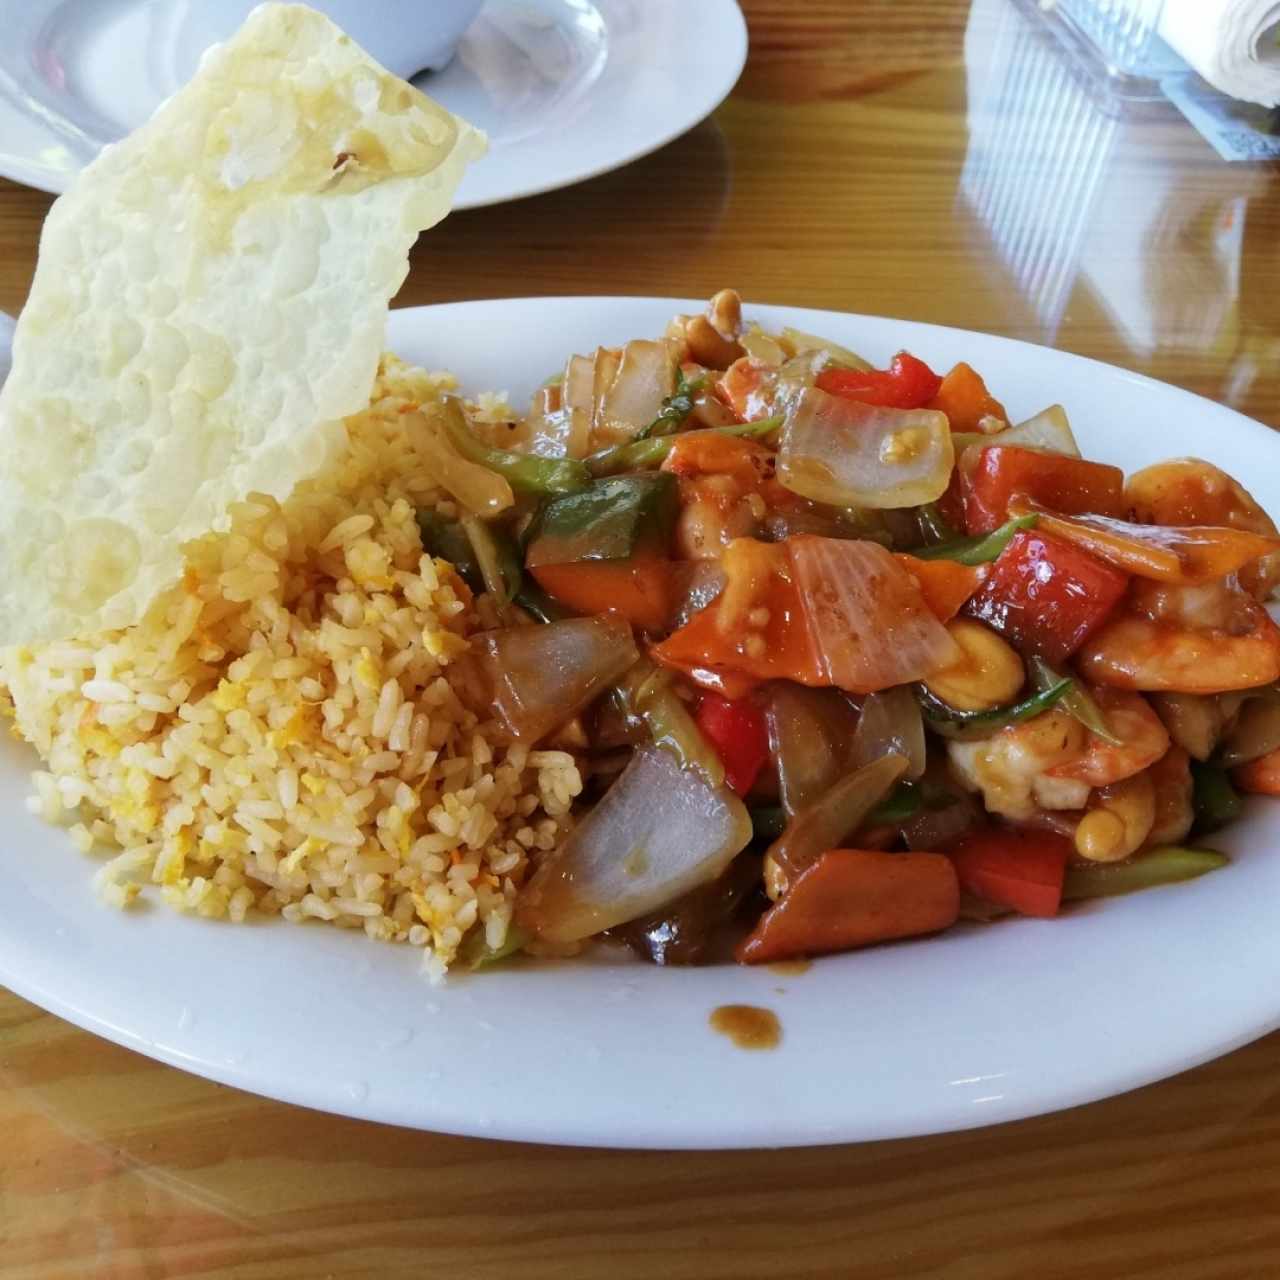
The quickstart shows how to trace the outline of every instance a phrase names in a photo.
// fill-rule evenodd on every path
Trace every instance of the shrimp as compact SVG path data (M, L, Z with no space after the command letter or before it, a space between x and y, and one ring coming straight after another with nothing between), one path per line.
M1129 477L1124 493L1134 519L1141 522L1165 525L1202 525L1225 526L1273 537L1277 535L1277 525L1243 486L1211 463L1189 457L1164 462L1146 468ZM1240 573L1240 584L1258 601L1268 599L1280 583L1280 551L1263 557Z
M1122 745L1116 745L1090 732L1081 752L1073 758L1053 766L1047 771L1051 777L1081 781L1092 787L1105 787L1133 777L1163 757L1169 749L1170 738L1167 730L1153 709L1141 695L1112 689L1094 688L1090 692L1106 718L1107 726Z
M750 500L752 495L744 496L731 476L718 475L681 480L681 510L675 527L675 544L678 557L688 560L717 559L733 539L754 535L764 511L763 501L758 498L755 505Z
M774 476L775 460L773 451L753 441L720 435L692 433L680 437L662 468L679 476L681 508L675 531L677 554L685 560L716 559L735 538L752 536L772 505L793 506L796 500L781 488Z
M1077 719L1056 707L1024 723L1009 726L986 738L968 742L952 741L947 744L950 763L959 781L970 790L981 793L986 810L1014 820L1030 820L1042 810L1072 810L1084 808L1091 788L1087 782L1052 776L1054 768L1080 758L1090 734Z
M1137 695L1099 689L1092 694L1107 717L1109 729L1124 743L1118 747L1095 735L1065 710L1054 708L1025 723L1010 725L983 740L947 743L950 762L959 780L972 791L981 792L987 811L1020 821L1034 820L1043 811L1080 810L1088 804L1093 789L1119 783L1143 771L1164 755L1169 746L1169 734L1144 699Z
M1280 630L1257 601L1229 581L1189 587L1135 580L1119 611L1088 639L1077 655L1077 667L1092 681L1119 689L1206 694L1263 686L1280 679Z

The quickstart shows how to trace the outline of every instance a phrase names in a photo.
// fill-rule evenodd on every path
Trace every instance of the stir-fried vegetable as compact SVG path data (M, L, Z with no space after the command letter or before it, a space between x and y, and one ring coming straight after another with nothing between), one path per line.
M924 725L919 704L908 685L903 684L868 696L863 703L852 745L851 762L854 767L865 765L888 753L896 753L908 760L907 779L918 780L924 773L927 761Z
M1067 414L1061 405L1055 404L1017 425L998 432L993 435L979 431L956 431L956 449L958 458L968 458L968 449L996 443L1046 451L1078 459L1081 453L1071 428Z
M610 378L597 365L595 432L597 437L616 434L633 437L637 431L647 433L670 409L672 387L678 375L673 344L667 341L633 340L623 347Z
M672 609L673 575L669 555L678 499L674 478L661 474L643 474L596 481L584 490L552 501L544 507L526 551L526 566L546 592L577 612L592 613L614 610L638 627L656 632L666 624Z
M753 933L739 947L735 955L743 963L767 963L865 946L879 942L937 932L953 925L959 916L959 889L955 870L949 858L937 853L887 853L849 849L833 849L820 856L793 884L784 899L764 914Z
M793 878L808 868L827 850L840 846L860 829L869 815L885 798L906 773L909 761L901 755L889 754L850 773L796 816L769 850L769 855L789 878Z
M1222 855L1177 844L1237 818L1246 792L1280 797L1280 633L1260 603L1280 577L1280 533L1248 493L1219 470L1193 460L1163 464L1125 482L1119 469L1083 459L1061 405L1014 426L980 373L960 362L942 378L905 351L880 371L838 345L790 329L776 335L741 321L738 297L727 290L704 315L679 317L666 336L572 357L494 449L454 397L402 415L419 459L460 509L418 513L423 549L453 565L499 628L470 637L469 652L453 659L459 696L523 745L547 740L576 753L589 797L563 845L535 862L505 941L495 949L476 931L458 953L472 967L495 963L534 940L561 946L605 931L657 964L707 963L756 922L735 955L748 963L842 950L1011 913L1052 918L1064 902L1187 880L1224 864Z
M670 674L645 659L633 664L619 683L616 691L625 712L641 721L646 727L653 742L664 747L687 768L697 771L714 787L724 784L725 774L720 757L703 736L685 703L674 690Z
M1068 543L1039 533L1024 531L1016 533L969 604L968 612L1003 634L1011 642L1058 664L1075 652L1102 625L1123 596L1128 579L1122 574Z
M1029 664L1034 685L1043 694L1066 682L1070 686L1061 692L1059 700L1061 706L1085 726L1093 735L1112 746L1124 746L1123 740L1112 731L1106 719L1105 713L1081 682L1069 680L1056 671L1040 655L1032 655Z
M506 628L477 635L472 642L474 665L498 720L517 741L533 744L566 721L634 666L639 656L628 623L607 613L595 618L574 618L543 625Z
M933 399L926 407L946 413L953 432L981 432L985 426L1007 426L1007 415L1003 405L991 395L982 377L968 363L960 362L945 375Z
M823 355L832 363L852 369L871 370L873 366L867 361L848 348L822 337L789 326L782 329L781 338L796 356L817 353Z
M705 693L700 699L695 719L699 729L718 754L723 765L726 784L739 795L745 795L750 791L769 755L768 731L763 711L751 698L729 700L716 693Z
M1243 811L1243 800L1233 785L1231 777L1226 769L1218 765L1193 761L1191 765L1193 783L1194 833L1203 835L1214 832L1236 820Z
M507 511L514 503L513 487L504 476L457 446L448 427L455 413L461 413L450 403L433 407L432 417L418 411L403 414L401 420L405 430L428 466L435 482L445 489L465 508L481 516L492 517ZM462 429L471 444L482 447L471 437L464 424Z
M916 554L895 553L895 557L917 583L926 604L939 622L947 622L959 612L974 594L987 576L984 565L970 566L946 559L934 560L919 558Z
M900 827L925 812L939 812L951 806L956 798L953 792L926 781L904 780L898 784L888 798L868 815L866 823L867 827L891 826Z
M769 687L766 714L770 748L778 779L780 795L785 813L794 816L819 798L850 768L852 745L860 713L843 693L832 689L813 689L781 680Z
M998 559L1018 532L1036 527L1040 517L1035 514L1024 514L1011 519L991 533L944 542L917 550L913 553L917 558L925 560L948 560L971 566L989 563Z
M681 368L676 367L676 391L663 401L661 409L654 419L635 436L636 441L653 435L665 435L675 431L684 420L693 412L695 395L706 385L707 379L705 375L689 381Z
M560 847L543 860L519 900L517 922L544 940L561 943L577 941L659 909L701 885L714 881L752 838L751 821L740 800L727 788L711 786L699 771L683 767L672 753L657 745L640 748L624 772Z
M430 555L450 562L471 589L477 593L487 589L470 540L459 521L446 519L433 510L424 509L417 512L417 521L424 550Z
M1062 836L1048 831L1006 829L990 827L969 834L950 852L962 889L985 901L1007 907L1027 916L1052 917L1057 914L1062 898L1066 867L1074 851L1072 843Z
M1018 703L981 712L967 712L959 711L943 702L921 684L915 690L929 728L944 738L963 741L986 737L1004 728L1030 720L1053 707L1075 686L1075 680L1064 678Z
M946 491L954 462L954 450L946 416L938 411L881 407L830 394L816 386L804 389L787 413L778 453L778 475L782 485L803 497L833 505L872 508L906 507L935 500Z
M981 449L971 470L963 472L966 523L969 535L992 533L1010 517L1010 501L1020 494L1055 512L1070 514L1090 513L1118 517L1124 514L1124 474L1119 468L997 442Z
M816 386L829 394L871 405L900 409L917 409L926 407L938 394L943 382L924 362L904 351L895 356L887 370L836 368L827 369L817 375Z
M525 578L515 596L515 603L522 609L539 622L546 623L558 622L572 616L569 610L550 597L539 587Z
M913 576L878 544L799 536L787 541L791 566L814 643L819 669L825 682L852 692L874 692L914 681L957 657L956 645L927 604Z
M447 398L442 402L440 421L449 441L462 458L504 479L512 489L524 493L543 495L570 493L583 488L589 483L591 476L583 463L567 458L546 458L499 449L485 444L472 434L462 410L455 400Z
M459 522L471 548L485 588L500 608L504 607L514 599L521 586L523 575L518 554L510 538L475 515L463 515Z
M1098 559L1128 574L1179 585L1198 585L1214 582L1236 573L1263 556L1280 549L1280 540L1244 530L1221 527L1197 526L1178 527L1138 524L1097 515L1062 516L1034 506L1030 499L1018 494L1010 503L1010 512L1025 514L1044 533L1080 547Z
M1229 858L1213 850L1171 846L1151 849L1130 861L1108 864L1075 865L1067 869L1061 900L1067 902L1119 895L1194 879L1229 864Z
M691 891L655 912L614 929L611 934L654 963L665 966L702 965L717 959L716 948L724 929L740 911L744 902L759 885L761 875L760 858L745 854L735 859L720 877Z
M586 459L585 464L591 476L602 477L629 471L660 466L675 445L675 437L668 435L639 439L603 449L592 454ZM748 438L765 438L782 426L782 417L771 417L735 425L707 429L720 434Z

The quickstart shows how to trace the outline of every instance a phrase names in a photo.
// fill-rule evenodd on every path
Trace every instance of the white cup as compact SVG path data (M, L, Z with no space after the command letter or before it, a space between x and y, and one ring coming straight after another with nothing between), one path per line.
M457 43L482 6L483 0L309 0L310 5L325 14L390 71L406 79L424 69L440 69L452 58ZM181 47L196 58L207 45L229 38L260 0L177 0Z

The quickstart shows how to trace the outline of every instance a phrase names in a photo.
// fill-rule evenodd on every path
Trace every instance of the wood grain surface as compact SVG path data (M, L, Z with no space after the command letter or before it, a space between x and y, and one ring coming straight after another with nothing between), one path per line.
M1280 1035L1160 1085L1079 1110L972 1133L861 1146L778 1153L674 1154L579 1151L440 1137L318 1115L212 1085L87 1035L11 995L0 992L0 1269L4 1277L240 1277L457 1276L467 1280L782 1277L1158 1278L1163 1280L1280 1275ZM401 303L545 293L705 294L732 283L750 299L881 313L1000 332L1096 356L1208 394L1280 428L1280 181L1274 168L1224 164L1170 107L1108 113L1083 95L1055 55L993 1L886 0L749 0L752 57L736 93L705 123L651 157L587 184L527 201L456 215L419 243ZM0 309L17 311L28 289L48 197L0 181Z

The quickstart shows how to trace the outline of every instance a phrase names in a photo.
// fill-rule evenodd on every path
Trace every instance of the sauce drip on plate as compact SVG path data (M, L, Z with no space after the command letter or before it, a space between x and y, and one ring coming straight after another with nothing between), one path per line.
M717 1008L710 1014L709 1023L714 1030L730 1038L737 1047L749 1050L775 1049L781 1038L781 1027L778 1017L772 1010L750 1005L725 1005Z

